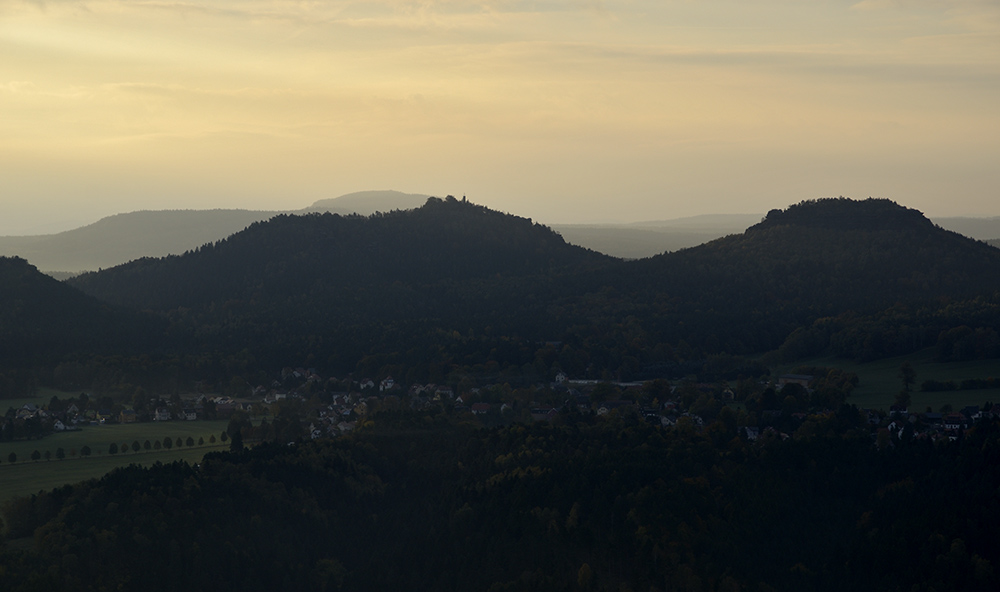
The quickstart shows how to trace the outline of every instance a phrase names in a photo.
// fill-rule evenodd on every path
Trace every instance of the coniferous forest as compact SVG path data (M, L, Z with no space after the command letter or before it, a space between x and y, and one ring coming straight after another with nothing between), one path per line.
M460 425L435 415L376 415L373 427L348 437L297 444L263 444L240 452L212 454L196 467L182 463L120 469L99 480L72 485L19 501L6 512L11 536L33 535L33 551L6 551L0 580L5 590L175 590L179 589L310 590L996 590L1000 516L1000 425L984 421L961 441L938 445L913 440L878 450L849 408L824 419L821 435L784 441L778 436L750 445L723 418L698 431L685 425L670 431L626 418L596 421L567 417L565 421L484 429Z
M133 466L4 504L0 573L2 590L708 590L996 590L1000 581L1000 415L988 404L962 414L908 409L911 390L956 390L966 383L923 381L903 366L892 410L861 409L850 399L858 377L834 368L803 365L818 355L864 363L931 349L939 363L1000 360L1000 249L933 226L921 213L885 200L824 199L775 210L744 233L641 260L623 261L572 245L541 224L449 197L415 209L364 216L281 215L183 255L142 259L58 283L19 258L0 258L0 397L27 396L42 386L90 394L73 400L74 408L93 400L143 421L197 392L200 413L229 418L230 451L208 453L202 462ZM43 436L55 417L69 424L68 402L52 401L49 421L7 412L0 441ZM779 377L775 368L797 365L794 375ZM964 386L987 389L993 378ZM255 417L270 405L270 420Z

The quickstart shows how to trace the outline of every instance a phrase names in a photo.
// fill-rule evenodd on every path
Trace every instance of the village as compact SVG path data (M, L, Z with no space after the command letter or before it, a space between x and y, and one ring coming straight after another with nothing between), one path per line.
M1000 418L1000 409L989 405L919 412L900 406L890 406L888 410L808 405L816 400L814 375L787 374L754 383L749 394L746 381L734 387L727 382L705 383L686 381L607 382L592 380L574 380L559 371L551 382L516 389L505 383L477 387L464 380L458 384L401 384L389 376L356 380L321 376L312 368L285 368L270 384L256 386L244 396L201 394L148 399L145 405L131 405L105 397L93 398L86 393L65 399L52 398L48 404L26 403L17 409L9 408L2 420L0 434L5 441L40 438L46 434L112 424L227 420L245 428L247 443L268 439L313 439L341 436L388 412L426 412L491 426L530 421L569 422L608 417L629 421L644 421L667 429L680 425L697 431L718 420L737 430L740 437L752 442L762 438L804 438L815 432L819 425L837 416L859 432L864 430L879 447L904 439L957 440L981 418Z

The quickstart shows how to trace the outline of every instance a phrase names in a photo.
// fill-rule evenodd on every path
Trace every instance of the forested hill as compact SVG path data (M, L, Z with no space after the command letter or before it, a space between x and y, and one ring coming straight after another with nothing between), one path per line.
M795 226L830 229L841 232L894 230L903 231L927 231L935 225L919 211L901 206L889 200L869 198L861 201L844 198L829 198L825 199L803 201L784 210L777 209L771 210L761 222L749 228L750 232L782 226Z
M963 298L1000 290L1000 252L983 243L937 227L920 213L885 200L854 201L842 198L803 202L783 210L772 210L762 222L740 233L680 252L666 254L623 266L632 276L649 278L654 286L679 295L698 296L707 302L751 299L755 308L811 309L826 314L847 309L875 310L897 302L925 301L941 298Z
M165 324L152 318L110 306L65 285L42 273L23 259L0 257L0 359L6 365L50 359L80 349L91 352L117 350L148 345L146 338L155 339Z
M431 198L422 208L367 217L334 215L280 216L182 256L143 260L73 279L70 284L109 302L167 313L176 325L223 350L250 348L258 357L288 364L305 357L335 361L339 370L350 370L365 357L385 356L403 367L432 355L479 365L488 359L517 368L536 361L535 343L561 341L560 366L576 374L610 371L621 377L653 376L661 368L713 354L747 354L775 350L794 334L833 317L802 352L815 353L837 342L841 355L871 358L935 344L940 332L959 326L986 327L996 315L995 295L1000 291L1000 250L936 227L919 213L885 200L824 199L776 210L745 232L689 249L627 263L570 245L545 226L462 201ZM868 328L846 341L835 334L856 329L893 306L893 320L906 331L872 339ZM969 307L947 304L975 300Z
M184 254L160 259L142 259L97 273L83 274L69 283L103 300L142 309L168 310L180 307L208 307L234 301L253 306L292 305L287 299L295 299L303 306L321 306L329 299L340 301L345 293L385 286L426 286L501 277L544 276L563 270L603 264L613 259L564 242L558 234L527 219L503 214L462 200L430 198L422 208L363 217L324 213L301 216L282 215L256 224L228 238ZM360 294L358 306L366 306Z
M749 353L775 349L798 327L807 327L821 318L876 315L891 307L905 307L895 316L912 320L910 329L921 325L921 333L908 341L932 346L938 334L951 323L985 322L981 319L937 318L947 303L992 296L1000 290L1000 250L937 227L919 213L886 200L827 199L806 202L769 213L765 220L741 234L728 236L697 247L615 266L594 282L614 287L620 295L608 301L607 318L634 316L643 319L642 330L653 342L684 343L707 352ZM913 319L918 309L927 319Z
M901 437L895 446L874 447L858 411L845 406L835 414L815 415L788 440L765 431L755 443L740 437L732 408L701 430L683 422L670 431L651 426L634 416L579 417L485 430L449 424L444 413L380 413L349 436L290 445L275 441L242 452L210 454L196 467L181 463L119 469L102 478L19 499L3 509L8 534L34 543L24 551L0 547L0 588L11 592L233 590L248 592L453 590L551 592L684 590L693 592L768 591L996 591L1000 553L995 534L1000 525L1000 428L984 420L960 440L935 446L927 440Z

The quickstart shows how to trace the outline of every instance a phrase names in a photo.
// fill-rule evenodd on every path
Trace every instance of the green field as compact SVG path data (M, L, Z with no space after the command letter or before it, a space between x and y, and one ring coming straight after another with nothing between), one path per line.
M862 408L889 409L896 395L903 386L898 372L903 363L909 361L916 372L916 383L911 394L912 402L909 409L923 413L929 407L936 412L946 403L956 410L968 405L981 405L985 402L1000 402L1000 389L989 389L934 392L921 392L919 388L922 382L929 379L944 381L970 379L982 379L1000 376L1000 360L978 360L963 362L940 363L933 360L934 348L928 348L912 354L865 363L856 363L849 360L831 357L812 358L780 369L781 373L788 372L799 366L820 366L840 368L858 374L860 384L853 392L848 402Z
M16 496L29 494L63 485L101 476L114 468L134 463L143 465L178 460L197 462L206 452L228 449L228 443L222 443L220 436L228 424L226 420L212 421L180 421L88 426L79 431L56 433L41 439L0 443L0 502ZM131 444L136 440L142 445L146 440L162 442L168 436L175 441L179 437L185 441L190 435L196 443L194 447L182 446L168 450L131 452ZM111 455L108 451L111 443L130 445L129 452ZM82 458L78 451L85 445L93 449L90 458ZM36 449L44 456L37 462L30 460L31 455ZM66 454L65 460L56 460L57 448L63 448ZM17 455L17 463L11 465L7 459L11 451ZM51 452L51 461L44 460L45 451ZM216 439L215 445L209 445L209 439L213 434ZM197 446L198 438L204 438L205 446Z

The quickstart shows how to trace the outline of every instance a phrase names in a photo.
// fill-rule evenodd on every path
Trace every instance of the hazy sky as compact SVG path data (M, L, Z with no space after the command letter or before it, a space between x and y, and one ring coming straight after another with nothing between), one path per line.
M368 188L469 196L472 201L546 222L628 221L725 212L759 212L820 196L885 197L933 215L1000 215L1000 1L994 0L519 1L123 0L0 0L0 234L26 234L72 227L112 213L142 209L209 208L294 209L322 199Z

